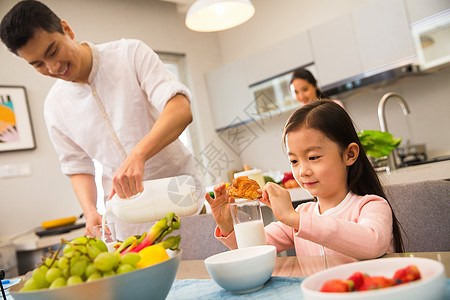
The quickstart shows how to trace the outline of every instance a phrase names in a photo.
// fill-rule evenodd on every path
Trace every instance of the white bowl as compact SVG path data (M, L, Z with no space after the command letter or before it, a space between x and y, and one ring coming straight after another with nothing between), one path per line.
M23 283L13 286L9 291L15 300L85 300L90 299L94 300L149 299L165 299L170 290L175 278L181 258L182 250L168 251L171 258L165 261L145 268L122 274L99 279L91 282L85 282L80 284L53 289L44 289L35 291L23 292L18 292L23 285Z
M208 272L214 281L220 286L226 290L236 293L248 293L260 289L270 278L274 268L276 259L276 250L275 246L267 245L256 246L232 250L217 254L207 258L204 262Z
M305 279L300 286L305 300L341 300L345 299L378 300L401 300L428 300L441 299L445 293L445 281L444 266L439 262L431 259L408 257L403 257L399 258L392 258L376 259L346 264L331 268L317 273ZM351 276L354 272L358 271L366 273L370 276L384 276L391 279L396 271L409 265L416 265L421 273L422 279L388 288L358 292L336 293L329 293L319 292L320 289L327 280L334 279L346 279Z

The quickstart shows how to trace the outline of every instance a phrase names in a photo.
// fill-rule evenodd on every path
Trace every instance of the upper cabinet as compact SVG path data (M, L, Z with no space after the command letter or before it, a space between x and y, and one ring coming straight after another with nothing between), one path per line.
M252 99L246 74L243 61L239 60L234 62L230 63L210 72L206 76L211 106L215 127L217 130L233 126L233 124L240 123L248 119L248 114L251 114L251 110L255 110L251 104Z
M292 99L287 99L286 86L286 78L293 69L312 63L313 59L307 33L301 33L297 35L273 45L252 55L225 65L206 74L206 78L214 121L216 130L221 130L269 116L270 110L274 109L278 112L284 111L288 106L291 110ZM252 86L263 81L280 74L284 74L282 82L279 89L272 87L274 98L270 97L271 93L265 93L255 92ZM279 93L283 95L280 100ZM267 86L267 83L260 83Z
M403 0L376 0L360 6L351 12L321 24L309 30L313 52L321 86L325 87L356 76L362 77L374 74L384 70L409 63L416 62L416 55L407 14Z
M354 10L352 15L360 57L364 72L368 72L391 65L395 66L395 64L402 65L408 63L414 62L416 58L415 49L403 0L377 0L361 6Z
M277 43L252 55L245 58L245 67L250 85L262 81L279 74L285 73L301 66L309 64L313 62L313 57L307 33L303 32L294 36Z
M413 23L441 12L450 9L450 1L448 0L404 0L409 18L409 23Z
M359 52L357 45L355 31L350 13L331 20L310 29L311 42L318 76L319 85L323 87L336 82L362 73L362 67Z

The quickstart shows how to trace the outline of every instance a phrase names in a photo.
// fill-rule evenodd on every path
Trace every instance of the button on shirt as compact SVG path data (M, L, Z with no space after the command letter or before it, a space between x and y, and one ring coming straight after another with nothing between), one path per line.
M104 166L103 185L106 196L112 189L112 176L138 142L149 133L169 99L179 93L185 95L189 101L191 97L189 90L169 73L155 52L141 41L122 39L121 40L95 45L87 42L92 51L93 59L92 69L88 78L89 84L82 84L59 80L53 85L45 101L44 114L50 137L61 162L62 170L65 175L80 174L95 174L92 158L97 160ZM193 156L178 139L146 161L144 180L160 178L184 174L192 175L201 184L201 175Z

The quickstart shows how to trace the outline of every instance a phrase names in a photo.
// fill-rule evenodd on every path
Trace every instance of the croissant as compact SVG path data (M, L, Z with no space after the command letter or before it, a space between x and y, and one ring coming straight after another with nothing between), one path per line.
M262 194L257 191L260 187L258 183L254 180L247 177L249 176L240 176L235 179L228 189L228 195L234 198L240 199L244 198L245 199L249 199L251 200L261 198Z

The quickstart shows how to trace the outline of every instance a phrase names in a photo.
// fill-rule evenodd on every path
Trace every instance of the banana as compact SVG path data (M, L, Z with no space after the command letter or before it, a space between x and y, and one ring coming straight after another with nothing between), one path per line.
M42 222L41 225L42 227L47 229L61 226L73 224L77 219L76 215L71 217L69 217L58 219Z

